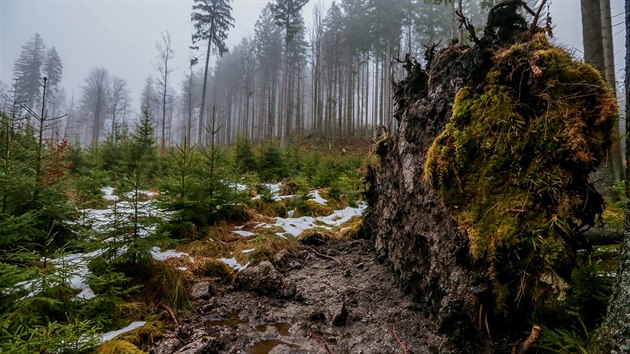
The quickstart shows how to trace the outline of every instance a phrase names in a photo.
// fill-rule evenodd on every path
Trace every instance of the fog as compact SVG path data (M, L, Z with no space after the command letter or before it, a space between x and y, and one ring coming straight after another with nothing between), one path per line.
M20 53L21 47L35 32L40 33L48 49L54 45L63 61L64 69L61 85L66 89L68 98L80 95L80 89L89 70L96 66L103 66L111 73L128 80L135 106L147 76L156 75L157 55L156 44L164 30L170 33L175 51L173 81L176 86L183 78L189 61L192 27L190 20L192 0L91 0L87 1L73 0L0 0L0 80L6 84L10 83L13 73L13 64ZM573 50L580 56L582 48L581 18L579 0L553 0L551 9L555 30L555 37L558 42ZM229 48L235 45L245 36L252 35L254 24L267 0L234 0L232 4L236 27L231 30L227 42ZM612 0L613 29L618 83L623 79L623 67L625 32L622 0ZM303 12L306 23L310 25L315 1L311 0ZM327 8L332 1L320 1ZM203 57L201 53L192 54Z

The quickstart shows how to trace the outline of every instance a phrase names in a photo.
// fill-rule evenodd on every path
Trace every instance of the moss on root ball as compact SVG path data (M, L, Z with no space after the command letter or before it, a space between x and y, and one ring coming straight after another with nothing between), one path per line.
M435 140L426 155L423 179L439 191L445 204L469 237L471 250L475 260L486 264L493 282L496 311L507 314L523 307L543 311L564 299L575 253L575 234L586 225L592 225L603 209L603 200L588 177L604 159L612 140L611 132L616 120L617 104L614 96L597 71L589 65L577 61L565 51L550 44L544 34L538 33L526 42L513 45L494 53L493 66L479 86L462 88L456 95L451 120Z

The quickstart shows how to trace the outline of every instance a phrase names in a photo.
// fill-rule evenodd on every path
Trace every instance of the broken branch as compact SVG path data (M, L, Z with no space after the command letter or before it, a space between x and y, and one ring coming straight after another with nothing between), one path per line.
M175 324L177 329L178 332L180 328L180 325L172 309L167 305L163 302L159 304L168 312Z
M541 326L535 325L532 328L530 335L528 337L524 342L517 346L513 347L512 352L512 354L525 354L527 351L538 339L542 330Z

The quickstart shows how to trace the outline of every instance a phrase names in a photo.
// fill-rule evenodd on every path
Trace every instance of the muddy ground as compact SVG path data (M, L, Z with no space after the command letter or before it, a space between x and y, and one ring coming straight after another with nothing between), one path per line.
M197 284L192 291L195 313L179 318L180 328L165 332L165 336L149 352L158 354L177 353L247 353L252 354L281 353L442 353L450 351L443 339L435 335L431 323L396 283L395 276L387 266L377 261L370 242L366 240L336 240L320 245L304 246L297 255L279 254L272 263L265 262L241 272L233 284L223 286L205 283Z

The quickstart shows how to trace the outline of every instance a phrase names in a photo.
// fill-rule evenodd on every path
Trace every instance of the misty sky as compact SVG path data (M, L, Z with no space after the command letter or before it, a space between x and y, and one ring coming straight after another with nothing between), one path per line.
M156 41L160 40L161 32L166 30L170 32L175 53L172 66L175 70L171 81L178 89L187 68L192 29L190 16L193 0L0 0L0 81L9 84L12 76L13 64L21 51L21 47L36 31L40 34L48 48L55 46L64 64L64 71L61 85L66 88L69 99L74 92L76 100L80 99L80 88L90 69L96 66L105 67L111 74L124 78L130 86L134 108L138 105L139 96L146 78L157 73L157 58ZM574 48L581 56L582 45L581 18L579 0L552 0L551 11L555 26L556 40L569 48ZM234 0L232 4L236 27L229 32L228 47L235 45L245 36L253 34L254 23L268 0ZM623 9L623 0L611 0L618 81L623 80L625 32ZM310 24L315 0L311 0L304 11L304 18ZM324 6L328 6L333 0L319 0Z

